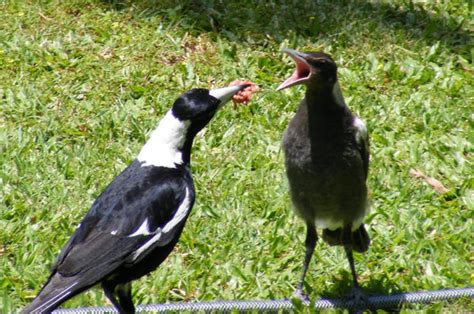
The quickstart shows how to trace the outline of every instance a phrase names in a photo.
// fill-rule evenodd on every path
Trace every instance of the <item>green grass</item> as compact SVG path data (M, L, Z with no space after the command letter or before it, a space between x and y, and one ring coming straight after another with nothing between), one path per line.
M474 205L473 152L474 54L472 1L424 1L416 5L409 1L282 1L233 0L169 1L24 1L0 0L1 207L0 217L0 312L14 312L30 302L46 279L54 259L97 195L136 155L148 134L180 93L193 87L221 87L236 79L250 79L262 88L249 106L225 107L196 139L192 159L197 195L196 203L177 248L156 272L134 283L135 304L224 299L266 299L290 297L300 276L304 250L304 224L292 214L280 145L282 134L303 95L303 87L277 93L274 88L293 71L293 63L279 52L284 46L304 50L324 50L332 54L340 66L340 80L348 105L366 121L371 135L372 158L369 182L373 209L367 219L373 243L367 254L355 256L362 284L370 294L379 294L473 286L473 210ZM350 272L342 249L319 243L306 281L313 298L344 295L350 287ZM405 308L411 310L468 312L474 309L473 301L468 300ZM100 289L94 289L67 302L67 307L104 305L105 300ZM450 191L441 195L422 180L411 178L409 169L417 169L443 183Z

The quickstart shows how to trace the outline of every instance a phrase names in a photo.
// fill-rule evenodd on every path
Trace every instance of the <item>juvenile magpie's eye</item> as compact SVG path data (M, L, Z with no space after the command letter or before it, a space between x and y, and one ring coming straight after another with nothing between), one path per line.
M313 60L309 60L309 62L312 66L321 68L326 66L327 64L327 60L321 59L311 59Z

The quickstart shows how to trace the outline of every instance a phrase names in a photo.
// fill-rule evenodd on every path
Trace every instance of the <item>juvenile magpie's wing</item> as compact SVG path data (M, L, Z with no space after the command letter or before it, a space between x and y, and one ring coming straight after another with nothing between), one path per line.
M141 167L139 161L135 161L124 170L105 190L97 199L58 257L52 275L35 300L25 311L29 310L55 308L61 303L107 277L116 269L125 263L132 264L144 257L150 249L168 244L177 234L186 220L194 201L194 193L192 179L185 168Z
M355 136L358 150L362 159L364 169L365 177L366 179L368 175L369 159L369 143L368 132L366 127L363 121L359 117L354 117L353 124L355 131Z

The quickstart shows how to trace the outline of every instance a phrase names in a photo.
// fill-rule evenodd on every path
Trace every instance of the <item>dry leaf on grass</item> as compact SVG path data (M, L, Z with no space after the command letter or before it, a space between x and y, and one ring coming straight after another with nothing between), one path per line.
M441 193L445 193L449 191L441 182L434 178L428 176L423 173L419 170L415 169L410 169L409 174L413 177L417 179L421 179L423 180L431 186L436 192Z
M113 49L109 47L108 47L104 49L100 52L99 51L99 56L104 59L109 59L113 57Z

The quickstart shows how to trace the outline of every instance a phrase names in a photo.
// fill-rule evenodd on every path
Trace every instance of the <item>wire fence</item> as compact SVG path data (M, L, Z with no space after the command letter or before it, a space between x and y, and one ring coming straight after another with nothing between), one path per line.
M189 302L166 304L159 304L141 305L137 306L137 312L146 312L161 313L186 311L189 312L227 312L231 311L246 312L250 311L267 312L275 312L285 310L291 310L295 309L295 305L289 300L256 300L252 301L222 301L200 302ZM458 288L431 291L423 291L403 293L388 295L368 296L368 306L372 309L395 309L404 304L425 304L437 301L448 301L464 297L474 298L474 287ZM357 306L352 299L329 299L323 298L311 304L307 302L303 305L310 306L315 309L345 308L349 309L353 309ZM112 306L106 307L91 307L72 309L60 309L53 312L55 314L88 313L118 313Z

